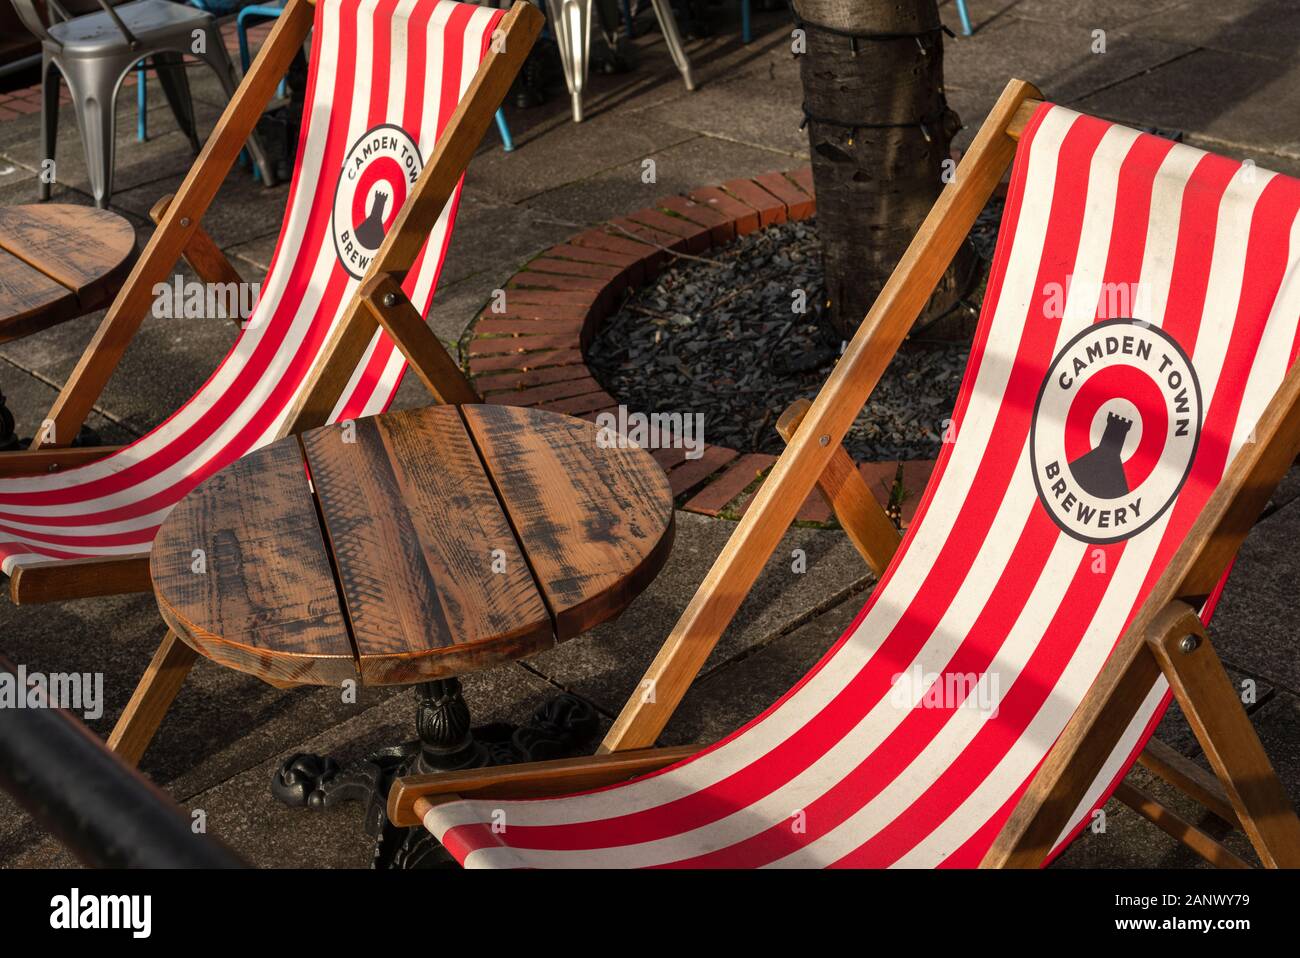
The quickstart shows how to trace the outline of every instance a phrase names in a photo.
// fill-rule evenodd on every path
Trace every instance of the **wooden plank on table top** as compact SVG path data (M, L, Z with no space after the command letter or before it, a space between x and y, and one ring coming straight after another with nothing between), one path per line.
M554 644L553 625L509 524L455 406L435 406L324 427L303 434L303 442L359 658L363 683L396 684L477 670ZM504 564L500 573L493 571L494 549Z
M89 311L103 305L116 289L132 258L137 245L134 229L127 220L109 211L73 205L42 204L13 206L0 209L0 248L24 261L74 293L84 310Z
M621 611L659 570L672 544L674 502L664 473L649 455L637 448L602 448L593 423L540 411L507 406L472 405L460 407L556 621L557 638L568 639Z
M0 250L0 343L19 338L76 315L79 309L75 294L23 261L4 250Z
M205 481L170 513L155 539L149 568L163 617L183 640L213 660L270 681L329 685L357 676L355 660L297 440L289 438L257 450ZM195 572L195 549L203 550L204 572Z

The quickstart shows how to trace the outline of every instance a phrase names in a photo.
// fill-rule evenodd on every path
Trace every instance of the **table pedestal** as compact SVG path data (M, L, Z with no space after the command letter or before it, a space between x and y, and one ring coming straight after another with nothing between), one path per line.
M17 450L20 446L18 438L14 431L15 427L15 420L12 413L7 407L4 395L0 390L0 452Z
M565 692L537 709L526 724L518 726L498 722L474 729L459 679L449 678L421 683L416 687L417 705L416 718L417 740L377 751L362 761L343 766L329 757L299 752L283 762L272 779L272 795L287 806L323 810L351 800L366 802L365 829L376 840L373 867L383 869L412 869L455 865L452 859L424 828L399 829L390 824L386 815L387 795L393 780L402 776L552 759L589 752L599 725L596 714L588 703Z

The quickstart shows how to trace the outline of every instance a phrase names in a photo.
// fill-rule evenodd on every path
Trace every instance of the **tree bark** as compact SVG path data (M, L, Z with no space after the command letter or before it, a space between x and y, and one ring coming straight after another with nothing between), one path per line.
M794 0L807 49L799 58L817 204L818 233L822 241L829 322L839 337L850 338L878 295L944 185L945 161L950 157L950 142L961 123L943 99L942 35L936 0ZM974 267L973 251L965 245L918 322L918 328L946 312L967 290Z

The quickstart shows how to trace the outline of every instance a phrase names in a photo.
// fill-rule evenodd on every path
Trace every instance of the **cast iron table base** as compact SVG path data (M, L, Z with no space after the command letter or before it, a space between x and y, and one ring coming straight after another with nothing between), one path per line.
M272 795L290 807L324 810L349 801L365 802L365 831L375 839L373 868L402 870L443 867L455 864L451 857L423 827L405 829L393 827L386 815L387 796L392 782L401 776L552 759L589 752L599 725L591 705L566 692L540 706L526 723L517 727L500 722L473 728L458 678L422 682L417 688L416 740L380 750L361 761L342 766L330 757L300 752L285 760L272 777Z

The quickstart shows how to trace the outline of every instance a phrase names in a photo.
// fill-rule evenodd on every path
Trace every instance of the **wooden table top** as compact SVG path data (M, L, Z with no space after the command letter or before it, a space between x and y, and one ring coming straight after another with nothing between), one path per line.
M207 657L275 684L335 684L351 678L370 685L403 684L464 674L552 647L616 615L654 578L668 556L674 531L672 495L666 477L646 450L600 447L594 423L557 414L502 405L431 406L327 427L267 445L205 481L170 513L152 546L151 573L162 616L179 637Z
M107 306L134 263L136 248L135 230L125 218L106 210L63 204L35 204L0 207L0 344L16 339Z

